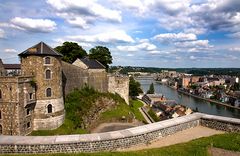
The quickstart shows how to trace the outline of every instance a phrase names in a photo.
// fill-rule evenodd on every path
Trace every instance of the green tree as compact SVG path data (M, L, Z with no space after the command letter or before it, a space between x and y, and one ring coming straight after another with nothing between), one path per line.
M135 81L133 77L130 77L129 86L129 95L134 98L135 97L139 95L139 93L143 93L143 92L141 88L141 84L139 82Z
M235 82L231 87L232 90L235 91L239 91L240 89L240 83Z
M155 91L153 83L151 83L151 84L148 91L147 90L147 94L154 94Z
M73 63L73 61L74 61L78 58L82 58L87 55L86 51L80 46L79 47L78 43L70 42L64 42L62 46L58 46L54 48L57 51L63 55L63 56L62 60L67 62L69 63Z
M113 63L112 62L112 58L111 53L107 47L99 46L97 46L95 47L91 49L90 48L89 54L89 58L91 59L95 59L97 60L104 65L107 69L109 68L109 64Z

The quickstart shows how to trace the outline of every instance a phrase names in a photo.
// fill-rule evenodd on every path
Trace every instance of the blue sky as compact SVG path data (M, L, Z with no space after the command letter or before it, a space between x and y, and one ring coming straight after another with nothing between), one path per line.
M87 0L41 0L37 1L29 0L0 0L0 58L6 63L18 63L19 61L17 54L37 43L43 41L53 47L60 45L65 41L71 41L76 42L88 51L91 48L98 45L109 47L113 57L113 65L132 66L165 67L240 67L240 0Z

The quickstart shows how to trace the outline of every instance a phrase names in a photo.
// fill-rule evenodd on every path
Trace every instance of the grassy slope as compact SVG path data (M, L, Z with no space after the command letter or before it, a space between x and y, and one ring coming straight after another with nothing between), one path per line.
M166 147L153 149L144 150L132 152L104 152L88 154L89 153L67 154L49 154L46 156L66 156L70 155L79 156L88 156L86 155L93 156L108 156L112 155L117 156L129 156L127 155L136 156L187 156L193 156L191 155L198 156L206 156L210 155L207 152L207 148L211 146L225 149L235 151L240 151L240 134L238 133L228 133L226 134L214 135L214 136L203 138L197 139L186 143L178 144Z
M34 131L29 135L37 136L42 135L40 136L53 135L78 134L81 134L88 133L88 131L80 128L81 122L81 117L84 113L85 115L91 107L92 103L94 103L97 98L102 97L106 97L115 100L118 104L116 107L111 109L104 112L100 115L100 119L97 122L98 124L106 122L117 121L121 121L122 117L124 115L129 122L133 117L133 113L135 117L141 121L145 121L144 120L140 113L139 115L138 107L143 106L137 101L133 101L133 107L129 107L122 98L119 97L119 95L115 95L110 93L100 93L88 88L86 88L82 90L77 90L69 94L70 95L66 98L66 102L65 106L66 110L66 118L63 125L60 127L54 130L44 130Z
M135 100L130 101L132 102L131 107L130 107L135 116L136 119L145 123L146 123L146 121L143 116L139 110L139 108L143 106L143 103L141 101Z

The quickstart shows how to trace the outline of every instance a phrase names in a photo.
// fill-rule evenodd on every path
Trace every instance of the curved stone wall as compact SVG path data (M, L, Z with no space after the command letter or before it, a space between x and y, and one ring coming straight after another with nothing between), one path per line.
M201 124L205 126L217 129L220 123L225 123L229 124L220 130L227 130L232 129L232 131L239 132L240 126L240 120L236 119L221 117L199 113L195 113L190 115L181 117L174 119L167 120L155 123L132 128L123 130L103 133L79 135L44 136L0 136L0 153L45 153L88 152L107 151L111 151L123 148L128 148L131 146L139 144L147 144L156 139L162 137L176 133L176 132L195 127ZM211 121L211 124L209 123L207 121Z

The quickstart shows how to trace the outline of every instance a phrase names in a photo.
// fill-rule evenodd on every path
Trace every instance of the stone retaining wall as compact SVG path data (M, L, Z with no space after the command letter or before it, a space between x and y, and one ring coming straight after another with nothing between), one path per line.
M201 125L207 127L218 130L229 132L238 132L239 134L240 130L240 119L231 118L218 116L208 115L204 115L201 119Z
M227 123L232 126L224 126L221 130L232 131L239 132L240 120L231 118L226 118L199 113L195 113L190 115L168 120L163 121L141 126L123 130L103 133L88 134L82 135L72 135L50 136L45 137L37 136L0 136L0 153L58 153L87 152L108 151L112 151L123 148L128 148L134 145L141 144L147 144L154 140L158 138L167 136L183 130L195 127L201 124L208 127L215 128Z

